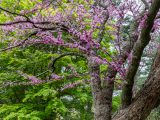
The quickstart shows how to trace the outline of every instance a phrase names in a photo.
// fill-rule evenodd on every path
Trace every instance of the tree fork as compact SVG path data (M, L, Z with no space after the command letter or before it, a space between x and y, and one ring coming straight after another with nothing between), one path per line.
M122 109L126 108L127 107L131 104L132 100L132 90L134 82L134 78L138 69L139 64L141 59L141 57L143 53L144 48L147 46L150 40L150 33L152 29L154 23L154 19L155 19L160 7L160 1L158 0L154 0L154 1L151 6L148 13L148 19L147 17L145 25L142 29L138 39L134 46L132 56L132 60L128 68L128 69L125 79L127 83L124 86L122 92Z
M129 107L125 109L120 111L113 119L114 120L145 120L150 113L152 109L153 109L159 105L160 103L159 101L160 97L159 98L160 92L160 59L160 50L158 50L158 53L155 60L153 66L152 64L153 71L151 72L150 73L146 83L145 82L144 86L137 94ZM151 76L152 73L152 78Z

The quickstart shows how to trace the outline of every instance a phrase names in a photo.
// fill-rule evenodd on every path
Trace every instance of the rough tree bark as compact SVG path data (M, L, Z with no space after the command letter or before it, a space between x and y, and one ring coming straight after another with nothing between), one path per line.
M122 109L126 108L127 107L131 104L132 100L132 90L134 82L134 78L136 74L141 58L144 48L147 46L150 40L150 33L152 29L154 22L154 20L159 10L160 6L160 0L154 0L152 3L150 8L148 12L148 19L147 17L146 22L143 28L142 29L138 39L134 46L132 56L132 60L128 68L128 69L125 79L127 82L124 86L122 92Z
M105 81L101 81L99 76L93 76L96 74L100 75L99 74L99 66L93 63L89 63L90 69L90 71L92 83L91 85L92 89L94 109L94 116L95 120L111 120L112 104L112 98L114 87L114 80L116 76L117 72L113 66L109 65L105 75ZM121 64L125 64L124 63L133 48L135 42L138 38L137 34L138 24L135 19L134 23L136 23L131 25L130 36L129 40L126 41L126 43L121 52L121 55L117 56L114 57L119 59L117 60L121 60ZM103 37L104 31L104 25L106 24L103 24L101 27L101 31L100 31L98 40L100 43ZM109 16L105 17L108 19ZM97 71L97 73L95 73L93 72ZM106 22L106 20L105 19L104 23ZM90 59L89 61L91 62ZM96 70L95 69L96 67Z
M109 66L107 70L105 78L106 80L102 82L101 83L100 74L99 66L94 63L90 63L89 66L90 66L91 80L92 91L94 103L95 115L95 120L111 120L112 102L112 98L114 87L114 80L116 76L117 72L114 68L113 66L109 65ZM128 56L129 55L125 53L130 53L131 49L132 50L134 42L131 44L128 42L126 46L123 48L123 52L122 53L119 57L121 59L122 63L123 64L126 60ZM104 116L103 118L99 116ZM90 60L89 60L90 62L92 61Z
M108 81L105 87L102 87L101 83L100 72L100 68L98 64L97 66L94 62L93 63L91 59L89 62L91 81L92 94L93 98L94 114L94 119L97 120L111 120L112 101L112 97L114 86L114 82L112 81ZM108 70L109 70L108 75L108 77L112 78L115 76L116 72L116 71L113 70L111 66Z
M155 59L154 64L152 66L152 71L150 73L146 83L145 84L143 88L139 91L129 107L119 112L113 119L114 120L145 120L150 113L152 109L153 109L159 105L160 103L159 99L160 99L160 66L160 50L158 50L157 55Z
M111 120L112 101L112 96L114 88L114 79L117 73L117 71L111 66L109 66L105 77L108 80L106 81L101 82L100 71L100 66L95 64L92 60L92 57L90 57L89 60L89 65L91 80L91 85L93 98L94 112L94 116L95 120ZM128 54L132 49L135 42L138 38L136 34L132 34L131 36L131 40L130 41L134 43L129 43L129 41L123 49L122 54L117 58L121 59L122 63L123 64L126 60L128 56L127 52ZM100 31L99 38L97 39L100 43L103 37L104 26L107 19L106 20L102 26L101 30ZM137 30L137 27L136 27L132 30L135 31ZM141 34L145 34L145 32L143 30ZM149 22L150 24L150 21ZM150 29L150 26L149 27ZM152 29L152 26L151 27Z
M98 78L99 72L100 74L99 66L94 63L91 63L89 64L90 68L91 78L92 82L91 87L92 85L92 90L94 105L95 113L95 120L111 120L112 102L112 98L114 87L114 80L116 76L117 72L114 68L113 66L109 65L109 66L106 72L105 78L106 80L102 82L100 78L99 76ZM127 45L123 47L122 53L120 56L116 56L121 60L121 64L123 64L126 60L128 56L128 55L131 51L135 42L138 37L135 33L137 29L137 25L134 25L134 29L133 27L132 32L133 33L130 38L126 44ZM92 61L90 60L89 60L90 62ZM95 69L96 67L96 71ZM133 42L130 42L131 41Z
M91 84L93 100L94 112L94 119L97 120L111 120L112 96L113 92L114 84L113 82L110 83L108 89L104 89L102 86L102 83L100 75L100 66L93 62L91 56L89 59L89 67L91 79ZM100 29L97 40L100 44L104 36L105 25L109 17L109 14L107 10L107 6L104 4L102 3L105 1L99 1L95 0L95 4L93 5L97 5L103 7L106 11L105 15L104 13L104 18L105 18L103 22L100 27ZM96 55L96 50L95 53Z
M106 106L105 99L103 97L103 95L101 89L101 85L100 70L100 66L98 65L95 64L97 63L92 62L92 58L90 58L89 61L89 68L91 79L91 84L92 92L93 100L94 112L94 116L95 120L104 120L107 116L106 108L105 104Z

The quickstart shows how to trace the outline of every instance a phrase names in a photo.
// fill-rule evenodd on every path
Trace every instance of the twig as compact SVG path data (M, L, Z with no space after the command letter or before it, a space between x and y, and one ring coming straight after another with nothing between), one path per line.
M37 34L39 32L37 31L36 31L31 34L24 40L18 44L14 46L8 47L0 50L0 52L1 52L11 49L18 47L24 44L28 39L29 38Z
M52 65L53 71L51 72L54 72L55 68L56 70L55 66L54 66L57 61L62 58L66 56L70 56L68 55L73 56L79 56L85 58L87 57L79 53L73 53L75 52L71 53L65 53L54 59Z

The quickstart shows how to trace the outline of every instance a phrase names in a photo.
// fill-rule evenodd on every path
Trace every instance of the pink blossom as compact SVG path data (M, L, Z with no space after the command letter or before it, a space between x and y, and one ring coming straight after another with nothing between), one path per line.
M71 83L64 86L61 90L62 91L66 90L64 89L69 89L73 88L82 83L82 81L76 81L78 82Z
M53 73L52 72L51 77L52 79L59 80L63 78L63 77Z
M28 78L33 84L37 84L42 82L42 80L39 80L37 77L33 76L28 76Z

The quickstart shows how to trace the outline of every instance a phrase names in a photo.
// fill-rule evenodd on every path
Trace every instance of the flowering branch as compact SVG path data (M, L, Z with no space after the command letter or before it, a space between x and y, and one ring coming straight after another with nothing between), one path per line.
M26 39L14 46L11 46L0 50L0 52L1 52L12 49L18 47L23 46L21 45L25 44L26 41L31 37L37 34L39 32L36 31L34 32L27 37Z
M0 6L0 10L1 10L13 15L24 17L28 20L30 19L26 16L27 15L17 13L15 12L10 11L5 9Z

